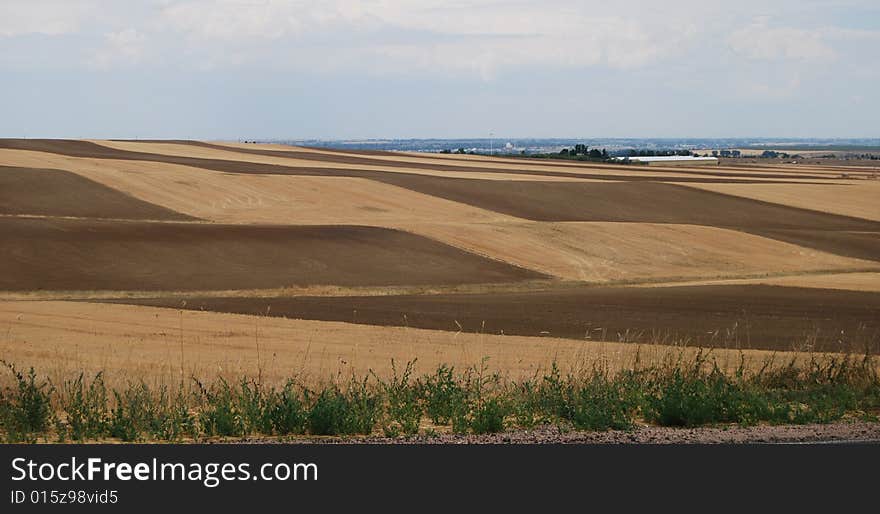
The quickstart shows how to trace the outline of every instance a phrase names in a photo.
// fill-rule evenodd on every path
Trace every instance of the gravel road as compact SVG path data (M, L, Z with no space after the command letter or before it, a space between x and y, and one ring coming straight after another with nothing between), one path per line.
M880 444L880 422L853 421L825 424L741 427L737 426L698 428L679 428L643 426L631 431L585 432L575 431L560 431L557 427L548 426L527 430L512 431L498 434L474 435L436 434L438 435L389 438L372 436L340 438L334 437L320 437L285 439L249 439L235 442L263 443L338 444L511 444L801 444L805 443L822 444L848 444L861 443Z

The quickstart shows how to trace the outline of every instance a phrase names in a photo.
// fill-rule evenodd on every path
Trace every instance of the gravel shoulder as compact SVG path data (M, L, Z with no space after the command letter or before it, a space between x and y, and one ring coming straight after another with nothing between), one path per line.
M848 421L828 424L822 424L742 427L738 426L682 428L643 426L631 431L585 432L573 431L560 431L557 427L548 426L527 430L519 430L497 434L473 435L439 434L431 436L420 436L396 438L374 437L323 437L283 439L256 438L230 442L261 444L287 443L302 444L880 444L880 422Z

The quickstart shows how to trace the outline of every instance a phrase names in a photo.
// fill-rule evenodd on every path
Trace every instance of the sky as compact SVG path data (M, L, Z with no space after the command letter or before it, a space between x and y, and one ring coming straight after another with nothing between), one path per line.
M317 1L243 0L1 0L0 5L0 137L255 139L315 139L404 138L514 137L880 137L880 1L762 0L573 1L569 0Z

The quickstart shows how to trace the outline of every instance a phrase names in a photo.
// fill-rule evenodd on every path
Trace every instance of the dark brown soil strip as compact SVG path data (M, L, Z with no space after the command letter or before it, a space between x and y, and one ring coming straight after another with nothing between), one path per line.
M353 226L305 226L301 227L132 222L55 219L29 219L1 218L0 223L0 261L4 270L0 275L0 290L22 291L47 290L210 290L268 288L302 285L382 286L387 285L468 284L548 278L541 274L471 254L420 236L388 229Z
M650 288L583 288L515 293L380 296L364 297L188 298L187 308L248 314L264 313L271 305L271 316L348 322L387 326L401 326L480 333L554 337L667 344L684 343L709 347L770 349L775 350L807 349L837 351L844 350L864 351L864 344L877 345L880 337L880 293L750 285L727 285ZM181 299L153 299L119 300L119 303L176 307Z
M831 230L818 230L800 229L796 230L774 229L747 229L748 232L761 236L844 256L868 260L880 261L880 232L839 231Z
M173 220L192 220L196 218L146 202L73 173L61 170L0 166L0 214L84 217L127 219Z
M677 185L655 182L563 182L479 180L424 176L399 176L389 175L376 180L432 195L523 218L539 221L583 221L681 223L740 228L772 228L838 230L880 230L879 222L803 209Z

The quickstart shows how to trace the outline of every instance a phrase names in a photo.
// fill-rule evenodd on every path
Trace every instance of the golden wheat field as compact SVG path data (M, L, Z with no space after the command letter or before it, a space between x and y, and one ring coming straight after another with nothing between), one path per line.
M182 373L229 376L259 371L275 381L294 374L321 381L343 373L389 372L391 363L415 360L426 370L443 363L465 367L489 358L493 367L514 377L530 376L554 362L570 370L600 361L616 369L670 354L709 346L721 363L760 362L780 351L859 351L877 344L880 327L880 185L867 170L842 173L834 166L782 164L725 164L715 167L645 167L500 157L328 150L267 144L0 139L0 351L3 361L37 366L59 377L77 370L111 369L119 379L167 381Z

